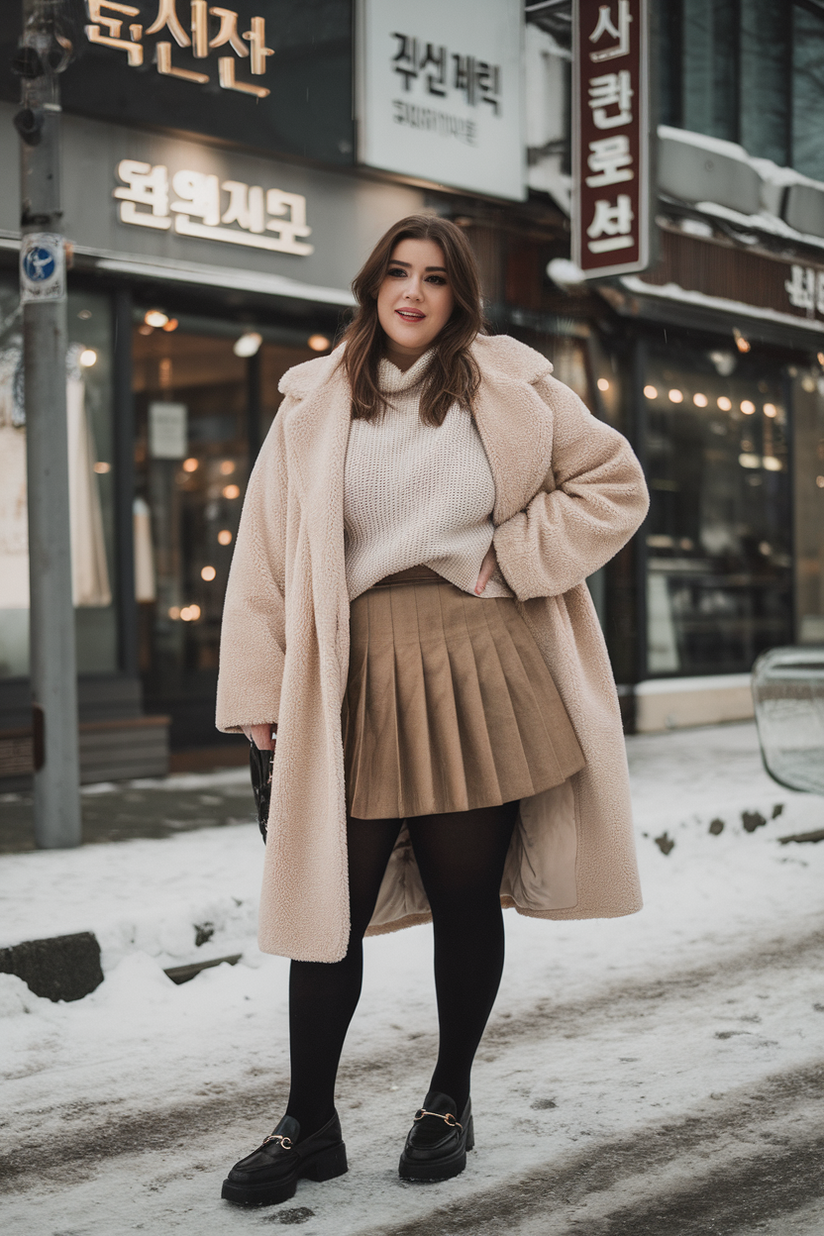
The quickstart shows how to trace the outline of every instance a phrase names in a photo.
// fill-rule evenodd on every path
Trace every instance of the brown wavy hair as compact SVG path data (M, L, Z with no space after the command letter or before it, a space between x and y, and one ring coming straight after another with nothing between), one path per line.
M384 352L385 334L378 320L377 296L391 263L392 254L397 244L404 239L430 240L441 247L448 281L454 296L454 308L449 320L434 341L435 354L422 390L420 406L421 420L427 425L440 426L453 402L471 412L473 399L480 383L480 372L469 349L476 336L485 330L479 275L474 255L462 231L451 221L435 216L421 214L406 217L394 224L380 239L351 285L359 306L343 337L345 348L342 362L352 391L352 414L355 419L374 420L383 414L385 402L378 385L378 364Z

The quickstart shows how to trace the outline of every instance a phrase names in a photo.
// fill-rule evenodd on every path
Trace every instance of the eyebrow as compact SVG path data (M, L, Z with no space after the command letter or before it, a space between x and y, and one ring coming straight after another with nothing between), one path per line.
M427 266L424 271L442 271L446 274L446 268L441 266ZM411 264L393 259L390 264L403 266L411 269Z

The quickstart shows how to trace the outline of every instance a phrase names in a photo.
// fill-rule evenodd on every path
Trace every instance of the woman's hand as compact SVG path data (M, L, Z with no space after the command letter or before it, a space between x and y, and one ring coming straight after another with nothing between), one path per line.
M276 743L276 726L273 722L266 724L259 724L242 727L244 733L249 740L254 743L259 750L270 750L274 751Z
M480 573L475 588L476 595L482 595L489 581L492 577L497 568L497 560L494 545L490 544L481 564Z

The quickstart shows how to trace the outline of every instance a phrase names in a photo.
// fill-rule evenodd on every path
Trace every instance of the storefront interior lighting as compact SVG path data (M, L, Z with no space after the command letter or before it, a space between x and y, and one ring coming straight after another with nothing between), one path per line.
M717 405L720 410L728 412L732 410L732 401L726 396L721 396L717 398Z
M762 463L764 468L769 471L775 471L775 472L783 470L783 465L781 460L774 456L770 455L763 457Z
M95 364L97 360L97 352L91 348L85 348L80 354L79 361L80 365L85 368L89 368Z
M605 392L610 389L610 384L607 379L602 377L597 380L597 386L600 391Z
M159 310L148 310L144 316L144 324L153 328L165 328L170 319L166 314Z
M233 351L235 355L241 358L249 358L256 355L263 341L262 336L257 332L246 332L237 339L233 346Z
M817 354L817 359L820 366L824 369L824 352L820 351Z
M229 529L223 529L218 532L217 537L218 543L223 546L227 546L232 543L233 535Z
M753 453L741 453L738 458L739 464L744 468L753 469L761 467L761 457Z
M111 469L111 463L103 461L98 461L93 464L93 469L96 474L105 474L109 473Z
M744 353L748 353L751 349L751 344L737 327L733 329L736 346L739 352Z
M330 348L330 342L329 338L321 334L313 334L307 341L310 349L320 352Z
M669 391L668 394L670 401L677 404L682 402L684 397L683 393L680 389L674 388Z
M197 604L193 604L180 609L180 619L187 622L197 620L201 614L201 609Z
M222 496L227 499L231 500L236 499L240 496L240 488L235 484L231 484L224 487L222 491Z
M222 475L231 475L235 470L235 463L231 460L223 460L220 464L220 471Z
M754 414L756 410L755 404L749 400L743 400L740 404L740 409L743 414L748 416Z
M652 385L645 385L643 392L646 398L652 400L658 397L658 392L656 388Z
M694 405L701 408L706 408L709 402L708 397L704 394L699 392L693 395L693 401Z
M169 608L168 613L169 618L176 621L180 619L181 614L181 610L179 606L173 606Z
M824 489L824 475L818 475L815 479L815 483L817 488Z
M198 459L194 457L189 457L183 461L182 467L185 473L192 473L196 471L199 465Z
M774 403L764 403L764 416L778 416L778 409Z
M92 318L92 311L88 309L84 308L79 311L77 316L81 320L86 321Z
M215 579L217 573L214 567L215 566L207 565L200 570L201 578L207 582Z
M179 319L171 318L163 325L162 329L167 332L171 332L177 329L179 325Z

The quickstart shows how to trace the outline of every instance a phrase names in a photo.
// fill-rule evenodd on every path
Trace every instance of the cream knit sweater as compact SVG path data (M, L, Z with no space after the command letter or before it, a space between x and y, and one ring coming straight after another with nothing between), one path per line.
M491 543L494 529L491 516L496 492L487 458L472 416L454 404L439 428L423 424L419 412L421 385L434 352L430 350L404 373L386 359L380 363L379 385L390 400L383 416L375 421L352 420L345 463L344 508L346 578L351 601L386 576L423 563L465 592L473 593L484 556ZM483 592L483 598L513 595L497 571Z

